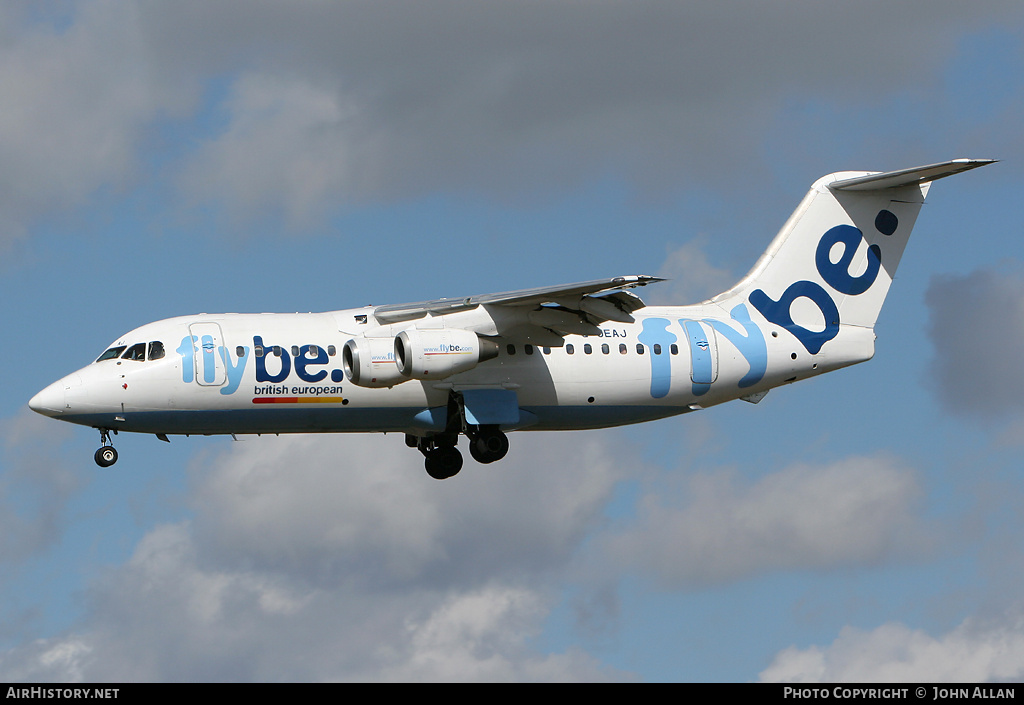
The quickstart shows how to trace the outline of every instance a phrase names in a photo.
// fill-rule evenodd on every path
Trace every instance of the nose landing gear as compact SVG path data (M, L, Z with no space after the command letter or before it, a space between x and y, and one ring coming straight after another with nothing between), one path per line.
M118 458L117 450L111 444L109 429L99 429L102 447L95 452L94 459L97 465L104 468L109 467L115 464Z

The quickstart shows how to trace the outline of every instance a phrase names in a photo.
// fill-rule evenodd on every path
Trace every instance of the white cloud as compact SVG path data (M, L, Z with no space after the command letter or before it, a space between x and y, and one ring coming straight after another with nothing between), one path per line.
M0 670L8 682L80 682L84 680L83 669L89 659L92 648L87 642L77 637L72 636L64 639L38 640L17 650L0 655Z
M927 546L925 527L916 509L920 491L913 472L891 457L853 457L824 466L794 465L751 484L740 483L730 472L693 476L679 497L654 494L642 498L639 523L609 540L609 550L627 565L655 576L662 584L674 588L698 587L776 570L822 569L877 563L891 556L917 552Z
M658 272L657 276L668 279L667 284L657 288L651 298L651 304L682 305L700 302L726 290L738 281L739 277L727 269L710 264L705 251L707 240L703 237L698 237L670 251Z
M551 608L542 592L516 586L495 584L479 588L397 598L349 591L343 588L310 592L284 616L253 599L266 588L253 584L253 575L200 570L191 560L159 559L174 575L155 568L145 552L154 548L146 539L131 562L115 575L119 583L109 587L102 622L95 621L91 631L38 641L0 656L0 671L6 680L105 681L307 680L370 681L503 681L620 680L629 676L605 666L576 648L560 654L536 653L530 645ZM150 539L192 542L186 526L157 528Z
M593 4L583 8L573 2L439 2L417 6L384 0L372 3L309 4L285 13L271 4L246 4L247 22L240 28L230 3L199 11L205 21L201 29L156 9L146 13L155 36L165 24L199 40L200 56L217 57L212 43L233 48L246 70L226 102L232 124L203 149L197 163L234 174L238 166L216 164L245 143L252 147L239 161L284 179L306 170L325 176L319 205L356 200L405 198L446 190L474 191L501 199L561 192L597 176L612 174L647 194L664 194L694 183L728 186L741 166L750 173L770 173L759 159L761 137L792 95L845 106L877 105L900 91L928 83L956 51L954 38L974 28L1021 21L1020 6L1003 0L972 4L970 11L949 2L939 12L933 3L830 5L800 2L779 6L753 2L701 6L659 1ZM251 111L247 100L254 80L278 91L280 112ZM222 180L210 194L242 209L253 193ZM287 212L301 211L311 204L296 204L290 182L270 199ZM271 142L239 139L241 132L277 137L297 149L290 156ZM299 118L312 91L325 120ZM258 57L243 38L248 34L265 37ZM825 57L856 56L857 61L827 61ZM250 172L239 183L250 184L256 177ZM836 26L847 39L837 44Z
M134 4L102 1L81 4L70 26L55 29L38 22L26 22L9 5L0 10L0 22L9 26L0 39L0 91L4 106L0 113L0 159L5 167L0 172L0 248L21 236L27 223L36 217L83 205L99 188L124 186L135 176L143 133L159 116L179 115L191 104L194 94L167 80L160 68L153 66L140 30L140 17Z
M19 12L6 5L0 43L0 88L6 104L0 115L0 154L6 167L0 181L1 244L38 217L84 204L98 191L176 173L185 194L239 216L280 214L286 223L302 226L340 204L406 198L455 190L482 193L494 198L545 197L610 173L645 194L665 194L695 182L726 187L741 165L749 174L772 172L758 144L791 95L840 107L875 105L908 88L927 85L954 53L958 35L989 26L1012 27L1022 19L1019 3L1000 0L963 4L924 2L830 5L797 2L781 7L750 1L720 7L664 2L578 4L571 2L372 2L307 3L239 2L160 4L104 0L63 5L49 26L44 11ZM825 61L824 57L857 56L857 61ZM166 138L185 127L186 141ZM835 27L849 40L837 45Z
M311 83L303 77L244 74L234 83L224 106L229 118L226 131L207 142L187 164L180 178L182 186L193 200L205 201L213 194L227 205L236 220L251 221L259 216L274 215L280 210L286 223L295 228L307 226L323 215L323 209L341 195L350 200L361 187L354 152L358 147L358 135L352 134L349 111L335 91Z
M408 623L409 658L395 667L387 667L374 679L401 681L439 680L446 681L525 681L608 680L625 676L603 668L592 658L574 648L563 654L536 655L528 653L526 639L539 633L538 627L550 608L537 593L519 588L489 587L475 592L450 599L421 621Z
M645 193L662 194L693 183L726 185L740 165L756 173L767 166L756 159L760 137L793 94L860 107L927 80L953 53L951 38L972 26L1020 21L1020 7L997 0L964 12L951 3L938 13L933 5L868 3L852 7L799 2L782 8L755 2L701 7L668 2L604 3L582 9L574 3L441 2L411 7L406 3L309 5L285 14L268 5L248 5L245 30L263 35L274 24L258 60L238 37L237 12L201 10L207 22L202 29L165 17L181 33L201 37L201 48L210 57L213 37L259 68L241 74L224 104L230 118L227 128L204 146L188 171L192 191L224 201L241 214L256 198L293 216L349 201L402 198L451 189L477 191L500 199L544 195L610 172ZM857 56L856 63L821 59L846 53ZM838 25L850 39L847 47L834 43ZM154 35L163 12L150 12Z
M822 467L794 466L747 486L727 474L693 477L677 507L672 496L644 497L636 525L607 535L605 512L617 482L642 471L621 445L608 443L606 434L515 434L510 456L495 466L468 465L459 476L440 483L425 476L419 455L394 436L307 436L248 438L191 470L193 520L151 528L125 564L111 569L90 589L85 617L64 635L20 646L0 657L0 676L23 680L595 680L625 678L578 648L547 654L532 647L567 577L583 577L604 590L581 616L593 639L615 631L617 597L607 589L627 571L641 571L670 587L687 589L775 570L824 569L879 561L920 548L921 521L914 511L918 489L912 472L888 457L853 458Z
M760 674L761 681L781 682L962 682L1019 681L1024 675L1024 621L1019 612L1008 613L1002 621L985 623L970 618L948 633L936 638L921 630L912 629L901 623L887 623L867 632L846 626L834 642L826 648L811 646L805 649L790 647L777 654L773 663Z
M337 436L246 439L205 467L193 467L195 520L155 527L139 542L130 561L107 572L89 592L87 617L68 634L19 647L0 657L2 677L24 680L601 680L624 677L576 648L562 653L540 653L530 645L552 608L551 574L563 574L587 531L597 525L614 483L622 476L605 443L596 434L514 436L512 453L498 466L467 466L459 476L441 483L426 477L419 454L405 447L400 436Z
M60 441L70 436L70 429L53 429L52 424L26 410L19 416L0 422L0 437L3 443L4 472L0 479L0 563L22 561L51 546L59 540L69 520L68 504L84 485L83 478L75 472L59 452Z
M264 569L286 571L315 583L342 579L395 586L424 580L441 584L506 575L531 574L564 564L584 535L596 525L614 484L628 472L600 435L578 434L513 434L510 455L498 465L480 466L468 459L462 472L448 483L431 480L422 468L422 455L406 447L400 435L379 436L250 438L235 445L196 486L197 525L204 538L206 551Z
M1012 270L981 269L962 276L949 275L933 277L926 296L930 314L929 334L936 349L929 380L940 399L949 410L959 414L973 414L985 419L1024 412L1024 378L1020 373L1019 362L1024 354L1024 276L1018 267Z

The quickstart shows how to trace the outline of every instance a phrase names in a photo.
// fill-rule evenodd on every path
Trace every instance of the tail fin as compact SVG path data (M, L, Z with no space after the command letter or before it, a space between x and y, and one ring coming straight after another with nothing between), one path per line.
M751 271L735 286L711 300L729 310L738 303L749 302L765 319L790 331L812 355L840 332L840 324L873 328L913 227L932 181L988 164L995 160L958 160L886 173L836 172L818 180Z

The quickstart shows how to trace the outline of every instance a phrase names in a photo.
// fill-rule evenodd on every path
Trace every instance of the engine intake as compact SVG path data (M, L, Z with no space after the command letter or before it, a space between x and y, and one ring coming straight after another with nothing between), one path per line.
M377 388L390 387L410 379L400 373L395 363L395 344L392 338L375 338L355 337L346 342L342 351L343 366L346 376L352 383L362 387Z
M471 331L454 329L428 330L412 329L400 332L394 339L394 356L398 371L407 378L426 380L439 380L472 369L480 363L498 356L499 348L498 344Z

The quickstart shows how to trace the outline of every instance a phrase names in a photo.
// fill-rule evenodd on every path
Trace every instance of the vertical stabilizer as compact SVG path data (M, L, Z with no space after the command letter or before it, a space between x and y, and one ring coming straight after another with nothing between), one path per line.
M810 191L748 275L731 289L711 300L727 309L738 303L747 303L769 322L790 331L810 353L816 354L840 333L841 325L873 328L932 181L984 165L994 160L959 160L885 173L843 172L824 176L813 184Z

